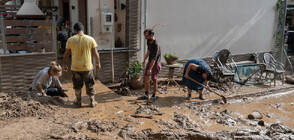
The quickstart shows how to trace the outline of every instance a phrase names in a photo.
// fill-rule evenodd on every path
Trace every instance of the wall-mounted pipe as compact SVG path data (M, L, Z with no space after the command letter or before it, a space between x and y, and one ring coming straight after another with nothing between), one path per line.
M148 29L147 28L147 0L144 0L144 14L145 14L144 18L144 22L145 26L144 24L144 30ZM143 60L145 56L145 55L147 51L147 44L145 38L144 39L144 49Z

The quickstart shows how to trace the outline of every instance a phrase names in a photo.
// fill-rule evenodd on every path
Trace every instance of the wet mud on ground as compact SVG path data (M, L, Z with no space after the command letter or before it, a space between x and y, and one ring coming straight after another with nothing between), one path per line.
M289 84L279 85L275 87L267 85L251 86L242 86L238 92L225 92L213 89L226 96L228 100L228 104L223 104L221 98L213 93L205 92L205 101L198 100L198 93L192 93L192 100L185 100L186 94L186 89L174 87L170 87L166 91L164 85L159 87L158 99L147 106L145 101L135 99L139 96L144 94L143 90L129 90L129 96L122 96L117 94L99 82L95 86L97 93L96 98L98 105L94 108L89 107L89 99L83 88L83 108L78 108L72 103L75 99L74 93L71 82L65 82L64 87L70 90L66 93L70 96L65 98L57 97L41 97L33 95L26 91L20 92L0 93L0 139L294 139L294 90L294 86ZM259 112L262 117L258 119L249 119L248 115L255 111Z

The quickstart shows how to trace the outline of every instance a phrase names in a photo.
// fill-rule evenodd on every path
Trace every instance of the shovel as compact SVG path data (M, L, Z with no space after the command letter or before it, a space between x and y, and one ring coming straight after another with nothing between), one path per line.
M223 103L227 103L227 100L224 95L223 95L212 90L206 86L193 79L190 77L187 78L194 82L200 85L205 88L211 92L215 93L216 94L221 97L223 98L221 99L225 102Z

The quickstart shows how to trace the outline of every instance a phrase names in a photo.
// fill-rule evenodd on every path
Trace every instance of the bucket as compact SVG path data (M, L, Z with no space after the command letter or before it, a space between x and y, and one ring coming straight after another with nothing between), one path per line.
M254 111L250 114L248 115L248 119L262 119L262 114L258 111L254 110L256 111Z

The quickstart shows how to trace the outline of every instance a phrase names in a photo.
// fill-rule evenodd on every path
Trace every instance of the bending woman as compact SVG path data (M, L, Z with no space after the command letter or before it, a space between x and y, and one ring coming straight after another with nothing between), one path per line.
M201 59L192 59L186 63L182 79L183 83L187 86L188 90L188 94L187 99L190 100L191 98L191 93L193 89L199 93L199 99L204 100L205 100L203 96L203 91L204 87L194 82L187 78L189 77L208 87L209 80L213 79L212 78L212 73L211 69L207 63L203 60Z
M67 96L64 92L68 90L63 89L58 77L62 75L62 69L60 65L56 64L56 62L54 61L50 63L50 67L47 67L43 69L37 73L32 84L32 91L42 96L48 96L46 95L54 96L58 96L67 97Z

